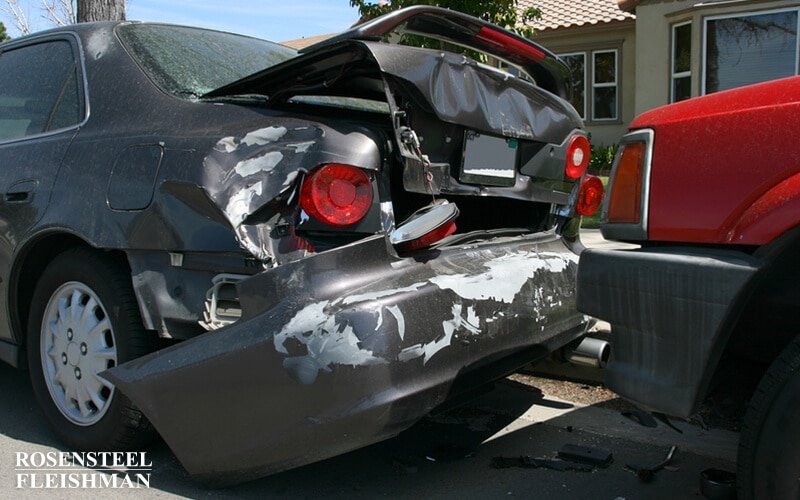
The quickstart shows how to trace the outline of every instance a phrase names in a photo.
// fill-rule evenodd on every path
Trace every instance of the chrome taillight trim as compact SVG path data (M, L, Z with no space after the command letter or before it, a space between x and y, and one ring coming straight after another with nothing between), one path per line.
M647 240L648 232L650 184L654 139L655 133L653 129L638 129L625 134L620 141L620 147L612 166L612 170L604 198L604 202L601 217L601 232L604 238L613 240L632 241L642 241ZM645 143L644 163L642 167L642 188L640 209L641 217L639 223L608 223L608 212L609 202L618 168L623 146L632 143Z

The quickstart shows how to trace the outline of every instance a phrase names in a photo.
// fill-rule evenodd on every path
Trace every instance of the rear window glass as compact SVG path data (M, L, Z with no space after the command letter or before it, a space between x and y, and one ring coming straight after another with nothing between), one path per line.
M281 45L249 37L214 31L187 27L151 24L128 24L118 27L118 35L133 57L156 84L171 93L181 97L194 98L272 66L295 56L297 51Z

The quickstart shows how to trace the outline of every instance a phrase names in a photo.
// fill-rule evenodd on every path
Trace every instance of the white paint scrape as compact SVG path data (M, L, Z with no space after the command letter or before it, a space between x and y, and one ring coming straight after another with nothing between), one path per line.
M225 209L226 214L233 225L236 226L244 220L250 212L253 199L261 195L263 188L263 183L260 181L253 185L241 190L231 197Z
M522 252L515 254L505 255L489 261L485 264L488 269L482 273L474 275L461 274L449 275L441 275L431 278L430 282L437 285L443 289L450 289L462 298L476 300L487 300L492 299L500 302L511 303L527 281L538 271L542 269L547 269L553 272L563 272L572 259L571 254L551 253Z
M337 322L335 312L346 306L375 302L371 309L377 314L375 332L384 326L384 315L388 313L395 318L399 337L405 341L406 325L404 313L393 300L385 301L381 299L407 293L413 293L431 285L450 290L465 300L478 301L491 300L511 304L527 282L541 269L560 274L577 261L577 255L531 251L500 256L484 263L485 271L477 274L436 275L425 282L419 282L405 287L352 295L306 305L274 337L275 348L280 353L290 355L286 342L291 338L305 347L305 355L287 357L283 363L291 377L306 385L315 382L320 370L331 371L333 365L363 366L391 363L394 359L385 359L360 346L360 340L349 321ZM452 317L441 322L442 333L429 342L407 346L398 353L396 360L402 362L422 358L424 365L438 353L451 345L457 333L461 336L481 335L481 322L485 325L503 317L502 310L494 317L481 318L473 306L455 302L451 306ZM539 289L534 291L536 304L531 313L538 317L558 300Z
M275 142L282 138L288 131L285 127L279 126L274 126L256 130L247 134L241 141L244 146L263 145Z
M283 158L283 153L276 151L272 152L268 152L262 155L239 162L234 169L235 172L242 177L247 177L260 172L268 172L274 169Z
M290 354L284 344L290 337L305 345L307 354L302 356L289 357L284 360L284 366L293 378L305 385L310 385L315 381L320 370L331 371L331 365L337 364L355 366L386 364L386 360L373 355L371 351L359 347L359 339L350 325L340 325L336 323L335 317L327 315L324 310L329 305L328 300L304 307L274 338L274 344L277 351L284 354Z

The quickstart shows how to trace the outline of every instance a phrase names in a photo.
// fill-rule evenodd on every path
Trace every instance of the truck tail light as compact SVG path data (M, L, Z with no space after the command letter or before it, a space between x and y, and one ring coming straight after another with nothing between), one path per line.
M565 168L565 173L568 178L573 179L578 179L582 177L588 168L591 152L590 143L585 135L575 134L569 141L567 149L567 156Z
M608 223L639 223L641 219L641 203L646 145L642 142L631 142L620 146L620 150L618 154L616 170L611 190L609 194L607 218Z
M580 187L576 209L577 213L583 216L591 216L598 210L602 202L604 191L604 187L602 182L598 177L591 175L587 175L582 182Z
M300 205L306 213L327 224L335 226L347 226L359 222L370 210L373 200L373 188L369 177L364 170L354 166L339 164L326 164L317 168L307 175L303 182L300 195Z

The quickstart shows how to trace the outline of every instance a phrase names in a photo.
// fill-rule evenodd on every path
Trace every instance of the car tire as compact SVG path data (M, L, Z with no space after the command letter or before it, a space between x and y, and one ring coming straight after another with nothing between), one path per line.
M74 449L89 451L129 450L138 449L152 439L154 432L150 423L128 398L98 374L107 369L143 355L153 350L153 335L144 329L131 283L131 277L124 264L108 254L87 248L78 248L65 251L48 265L37 284L33 295L28 325L28 361L34 394L51 428L64 443Z
M755 499L777 499L800 498L800 336L791 342L769 368L761 380L752 398L744 418L739 445L737 471L737 484L740 500Z

